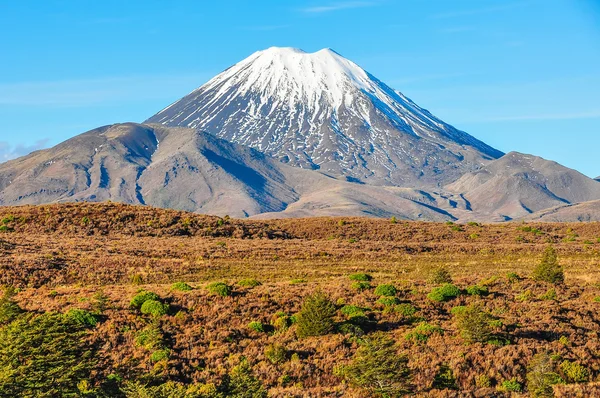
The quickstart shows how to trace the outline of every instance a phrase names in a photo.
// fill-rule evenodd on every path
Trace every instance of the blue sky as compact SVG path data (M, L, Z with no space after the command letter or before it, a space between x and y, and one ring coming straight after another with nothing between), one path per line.
M600 175L600 164L597 160L600 137L600 3L596 0L390 0L338 1L318 0L204 1L28 0L16 1L0 0L0 119L0 161L40 147L48 147L94 127L117 122L142 121L251 53L272 46L291 46L314 52L327 46L348 57L443 120L506 152L513 150L539 155L579 170L592 177Z

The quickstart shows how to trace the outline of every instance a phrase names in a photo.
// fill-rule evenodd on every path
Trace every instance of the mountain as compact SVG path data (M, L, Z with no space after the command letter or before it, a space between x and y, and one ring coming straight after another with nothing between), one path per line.
M600 176L598 177L596 177L595 180L599 182L600 182Z
M253 149L223 140L209 134L192 129L126 123L102 127L82 134L49 149L38 151L18 159L0 164L0 205L39 204L70 201L114 201L238 217L261 215L261 218L330 215L387 217L395 216L402 219L447 221L456 219L449 211L467 204L444 196L406 188L368 186L337 180L315 171L291 167Z
M581 222L600 221L600 200L599 200L565 205L543 210L532 214L524 218L524 220L532 221L551 222Z
M466 173L477 170L491 160L501 157L503 153L438 119L352 62L330 49L326 49L313 53L291 48L272 48L256 53L231 67L188 95L149 118L146 122L201 129L232 142L251 147L291 165L316 170L335 177L373 185L392 185L408 187L427 187L440 186L454 181Z
M455 182L445 187L450 191L463 196L469 203L471 208L474 213L471 217L500 221L520 218L545 209L600 199L600 184L577 171L565 167L555 162L546 160L539 157L512 152L489 164L480 170L465 175Z

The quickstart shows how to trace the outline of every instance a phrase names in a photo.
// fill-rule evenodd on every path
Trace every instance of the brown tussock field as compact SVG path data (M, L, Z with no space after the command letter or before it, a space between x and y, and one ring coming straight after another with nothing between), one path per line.
M406 355L411 373L411 397L467 397L530 396L527 386L527 367L538 352L550 352L557 364L567 361L581 364L587 371L586 381L570 381L558 370L565 383L554 386L554 397L600 397L600 315L600 223L553 224L549 223L445 224L354 218L319 218L257 221L214 217L154 208L110 203L79 203L0 208L0 284L19 288L15 300L23 310L34 312L66 312L71 309L95 310L97 293L106 295L107 305L87 338L98 359L90 383L100 387L110 375L118 374L122 381L143 379L151 384L173 381L189 384L217 384L245 356L271 397L366 397L371 393L345 380L337 368L351 362L365 335L336 331L323 336L298 338L294 324L282 331L274 327L278 317L298 314L305 297L321 290L336 306L335 324L350 322L341 309L349 304L363 309L366 336L380 330L395 340L399 354ZM477 305L496 318L492 331L500 342L467 344L458 329L454 307ZM529 278L549 244L556 249L566 282L554 285ZM168 314L153 321L129 305L140 288L155 293L171 308ZM151 324L159 328L170 353L167 359L153 362L150 350L137 343L137 336ZM429 279L440 266L447 270L462 294L445 302L432 301L427 295L439 285ZM374 289L381 284L395 285L397 304L383 304ZM438 328L422 342L406 337L423 323ZM223 297L212 294L205 288L211 282L224 282L232 288L231 295ZM372 275L370 286L358 291L349 276L358 272ZM264 352L270 345L285 347L285 358L274 363ZM484 286L489 294L480 296L463 293L471 286ZM171 290L174 282L187 282L193 289L187 292ZM239 281L251 278L262 283L254 287L239 286ZM408 316L397 305L411 305L416 311ZM510 380L521 386L521 392L506 390ZM263 332L248 327L250 322L261 322Z

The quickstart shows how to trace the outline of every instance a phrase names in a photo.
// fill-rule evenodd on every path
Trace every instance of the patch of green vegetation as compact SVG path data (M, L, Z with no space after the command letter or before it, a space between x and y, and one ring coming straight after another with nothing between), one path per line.
M157 300L147 300L141 305L140 312L145 315L149 315L155 317L160 317L166 315L169 311L169 305L161 302Z
M87 311L82 309L71 309L66 313L66 317L73 321L73 322L86 327L93 327L97 325L98 321L94 315Z
M437 334L443 334L443 329L438 326L430 324L426 322L422 322L410 331L405 334L405 339L415 344L423 344L427 342L432 335Z
M308 283L308 280L304 278L294 278L296 279L292 279L290 282L291 285L303 284Z
M443 302L448 301L457 297L461 294L460 289L454 285L450 284L446 284L442 286L435 288L429 293L427 297L431 300L437 302Z
M539 299L544 300L556 300L557 298L557 294L555 289L553 288L551 288L545 293L539 296Z
M237 284L242 287L251 288L257 287L262 285L262 283L255 279L250 278L246 278L239 281Z
M558 261L556 250L551 246L546 248L541 261L534 270L533 275L533 279L537 281L541 281L555 284L564 282L564 272Z
M176 282L171 286L171 290L173 291L186 292L193 290L193 288L188 284L184 282Z
M287 359L288 353L287 349L283 346L278 344L271 344L265 348L264 352L265 356L271 363L276 364L284 363Z
M566 381L570 383L581 383L589 381L589 371L583 366L577 363L566 360L560 364L560 368L565 377Z
M356 290L361 291L367 290L371 288L371 284L368 282L359 282L361 281L352 283L351 287Z
M434 270L431 275L429 279L429 282L433 284L443 284L452 283L452 278L450 272L444 267L439 267Z
M377 304L381 305L385 307L391 307L400 304L400 300L396 297L390 296L382 296L377 300Z
M516 378L511 378L513 379L503 381L499 390L505 392L522 392L523 390L522 384L518 382Z
M474 285L466 288L466 292L468 295L475 296L485 296L489 294L489 291L487 287L478 285Z
M130 303L130 306L138 309L142 307L142 306L146 301L153 300L157 301L161 298L155 293L148 291L144 290L140 290L132 299Z
M389 296L394 296L397 294L397 290L395 286L390 284L380 284L382 285L378 285L374 292L375 296L386 296L391 297Z
M207 290L214 295L217 295L222 297L226 297L231 296L232 292L232 290L230 286L223 282L213 282L206 286Z
M299 338L326 335L334 330L334 317L337 311L334 305L326 295L321 292L316 293L306 297L303 302L301 310L296 316L296 324L297 326L296 333Z
M357 281L368 282L372 280L372 276L366 273L356 273L349 276L349 279L353 281Z
M537 398L550 398L554 397L552 385L561 384L564 382L560 376L554 371L553 359L548 353L544 352L535 355L527 366L527 388L532 397Z
M253 321L248 324L248 329L249 329L258 333L264 333L265 331L265 327L262 322L257 321Z

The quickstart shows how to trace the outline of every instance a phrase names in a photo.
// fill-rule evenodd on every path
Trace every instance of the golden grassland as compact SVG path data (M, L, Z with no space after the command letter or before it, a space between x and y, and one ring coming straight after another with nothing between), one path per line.
M297 338L294 326L277 332L272 326L279 312L292 315L298 312L305 296L322 290L339 308L349 304L364 308L369 322L365 332L383 331L396 340L399 352L407 356L412 373L413 397L485 397L510 396L511 392L503 391L503 382L513 380L522 386L525 397L527 367L535 353L549 351L559 362L567 360L583 365L589 373L585 382L555 385L555 397L600 396L596 381L600 380L600 303L594 300L600 296L600 223L545 224L541 223L472 224L462 225L351 218L326 218L256 221L213 217L140 206L83 203L0 208L0 284L20 288L16 300L24 310L65 312L74 308L93 310L95 294L102 292L108 297L107 307L89 337L99 361L92 378L97 385L114 373L126 380L171 380L187 383L217 383L243 356L249 359L255 373L273 397L365 397L367 392L349 385L334 369L351 361L360 343L360 337L339 333L302 339ZM130 307L130 299L142 288L157 293L172 309L158 321L170 353L168 359L156 362L151 359L152 352L136 343L136 336L149 325L149 319ZM477 303L499 320L493 331L511 344L466 344L461 337L451 308ZM487 296L462 295L446 302L434 302L426 297L436 285L427 281L439 266L448 270L459 289L479 284L490 290ZM554 286L528 278L548 245L555 247L565 271L565 283ZM415 306L416 314L407 316L379 303L373 288L380 284L394 284L399 302ZM422 322L439 327L443 333L433 333L427 341L416 344L405 337ZM223 281L234 288L230 297L212 295L206 288L208 282ZM371 288L356 290L348 276L359 271L372 275ZM271 345L286 347L286 360L274 364L265 355L265 349ZM444 389L435 382L449 368L454 387ZM171 291L173 282L186 282L195 289L185 292ZM250 277L263 283L258 287L241 287L237 282ZM266 326L262 333L247 326L253 320ZM339 310L335 321L342 323L348 320ZM552 288L556 297L546 297Z

